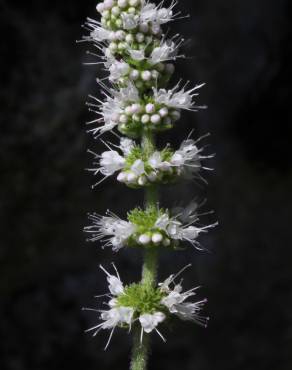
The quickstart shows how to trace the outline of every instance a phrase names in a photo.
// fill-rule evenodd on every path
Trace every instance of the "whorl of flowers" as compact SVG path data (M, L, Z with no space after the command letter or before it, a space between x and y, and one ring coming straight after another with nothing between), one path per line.
M142 343L144 332L148 334L155 331L165 343L166 340L157 327L174 316L186 321L193 321L202 326L206 327L209 318L202 316L200 312L207 301L206 299L193 302L187 300L191 297L194 297L199 286L184 292L181 283L175 283L176 279L187 266L178 273L170 276L164 281L158 284L156 287L146 286L140 283L133 283L129 285L124 285L121 280L118 272L114 265L115 275L111 274L101 266L100 267L107 276L108 288L109 292L104 295L108 298L108 302L104 303L107 307L106 309L85 308L83 309L98 313L100 322L87 330L87 332L92 332L94 337L100 330L110 330L110 335L107 343L105 349L108 347L114 331L117 327L126 328L130 333L133 323L139 323L141 330L140 339Z
M206 167L202 164L202 160L210 158L214 155L202 155L203 148L198 148L197 142L189 138L183 142L178 150L172 150L169 146L160 151L157 150L150 154L144 152L142 147L129 138L120 138L120 145L104 143L109 150L99 155L89 150L89 152L94 155L93 168L88 169L96 175L102 174L103 178L92 187L94 187L109 177L118 173L117 178L118 181L125 184L130 187L136 188L156 184L166 184L171 183L179 179L203 179L199 172L203 169L210 170L210 168Z
M117 251L124 247L156 247L160 246L167 247L178 248L180 241L188 242L198 249L203 249L197 239L200 233L205 233L211 228L217 225L217 223L206 226L199 226L199 222L200 216L197 211L198 207L198 203L194 202L184 209L175 209L173 213L166 209L162 209L154 206L149 206L144 210L137 208L128 213L127 220L123 220L109 211L107 216L101 216L94 213L89 215L92 225L85 227L84 232L91 234L87 241L103 241L104 247L111 246L114 251Z

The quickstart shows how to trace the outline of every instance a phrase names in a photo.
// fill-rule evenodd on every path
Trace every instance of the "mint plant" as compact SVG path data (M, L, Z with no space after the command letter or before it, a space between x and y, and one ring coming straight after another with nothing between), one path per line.
M100 61L90 64L102 64L108 73L108 84L98 79L104 97L104 101L92 96L87 104L96 117L88 123L88 131L96 138L109 131L120 138L118 143L103 142L108 149L100 154L90 151L93 156L93 163L89 170L97 177L96 186L111 176L115 176L117 181L133 189L145 189L145 208L138 207L128 211L126 221L110 211L104 216L93 213L89 215L90 225L85 227L89 242L100 242L103 247L110 247L116 252L123 248L141 248L144 253L144 263L142 269L142 280L125 286L114 263L110 271L100 266L106 275L108 286L107 301L104 309L84 308L97 313L99 322L87 330L95 336L101 330L109 330L109 338L105 348L109 345L115 329L120 328L133 334L133 346L131 364L131 370L146 370L150 344L150 334L154 332L165 342L164 327L172 317L194 322L205 327L209 319L201 314L206 299L196 300L197 287L184 291L179 277L189 265L161 282L157 282L158 262L158 253L167 250L181 249L181 244L188 244L199 250L204 250L198 239L200 235L216 225L201 226L199 210L200 204L193 202L184 208L166 209L159 206L158 191L160 186L184 180L204 180L201 174L202 170L211 170L204 162L213 155L206 155L200 144L201 139L195 140L189 135L177 149L168 145L164 148L156 148L155 136L171 129L180 119L182 110L196 111L206 107L197 105L195 101L202 84L190 87L180 81L171 88L167 88L176 69L173 62L180 57L179 50L184 41L178 34L169 39L162 31L163 25L180 18L180 12L175 12L176 1L165 7L163 2L157 5L145 0L105 0L97 5L101 20L86 19L85 27L89 34L82 39L92 43L97 52L89 54L99 57Z

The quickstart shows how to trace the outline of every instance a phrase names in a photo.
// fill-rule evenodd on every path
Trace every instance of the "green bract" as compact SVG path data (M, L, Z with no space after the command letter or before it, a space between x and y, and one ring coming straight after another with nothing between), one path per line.
M159 209L159 208L153 205L152 205L143 210L140 208L136 208L132 210L128 213L128 217L127 217L130 222L137 226L137 232L140 234L146 233L150 231L153 231L157 229L159 230L155 225L156 221L163 215L168 213L168 211L163 209Z
M124 291L117 299L117 306L130 307L134 309L136 314L143 314L147 313L151 314L158 311L166 311L164 306L160 303L162 299L166 294L161 292L161 290L159 289L142 284L134 284L124 287Z

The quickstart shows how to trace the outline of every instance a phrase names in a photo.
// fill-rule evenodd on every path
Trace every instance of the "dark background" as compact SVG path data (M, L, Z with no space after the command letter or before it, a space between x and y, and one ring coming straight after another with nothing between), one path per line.
M218 153L212 163L216 172L204 174L210 184L205 190L193 183L163 189L162 205L171 205L180 201L186 202L197 195L209 197L206 209L214 209L221 226L200 240L211 252L201 253L189 247L186 252L165 253L161 258L160 279L164 278L191 261L194 267L185 273L185 286L190 288L197 284L204 285L200 293L209 298L207 310L212 319L207 331L193 324L180 322L170 330L162 329L169 342L165 345L154 336L150 369L220 370L288 370L292 367L291 284L291 184L290 140L291 102L289 96L291 80L291 32L288 8L289 0L268 1L264 0L180 0L180 8L192 18L172 24L172 33L180 32L191 40L185 51L194 58L178 62L176 78L207 83L201 94L200 103L209 105L209 110L195 114L185 114L174 130L165 135L166 140L178 145L194 127L196 137L210 131L210 152ZM84 105L88 93L98 94L99 89L93 80L101 73L94 67L85 67L87 45L74 43L82 34L81 25L87 16L96 17L95 1L17 1L1 0L1 133L1 197L0 370L111 369L128 369L130 338L124 331L116 333L107 353L103 349L108 333L102 333L94 339L82 332L97 320L93 314L80 312L81 306L95 306L94 295L103 293L106 289L105 276L98 268L99 262L108 267L111 260L115 261L125 282L140 279L141 254L128 250L113 255L110 249L102 251L99 246L85 243L82 227L87 224L86 213L94 210L102 213L108 208L123 216L128 209L142 203L142 192L130 190L110 179L94 191L89 188L94 181L84 170L91 159L85 152L88 147L98 152L105 148L86 135L84 122L90 118Z

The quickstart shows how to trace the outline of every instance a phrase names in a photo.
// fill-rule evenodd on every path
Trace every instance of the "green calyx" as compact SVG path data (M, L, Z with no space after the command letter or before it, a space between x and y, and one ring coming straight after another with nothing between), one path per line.
M160 303L165 294L160 291L160 289L151 287L140 283L141 284L132 284L125 287L124 291L117 299L117 305L125 307L132 307L137 315L148 313L151 314L158 311L164 311L164 306Z
M130 170L132 166L135 162L137 160L141 160L144 162L145 170L146 173L151 173L149 172L153 171L152 167L148 164L149 156L140 146L135 146L131 151L129 155L126 158L126 163L124 169L125 171ZM173 150L168 147L166 147L160 152L162 161L164 161L169 162L174 154Z
M165 214L169 214L167 210L161 209L155 206L150 206L143 210L140 208L136 208L129 212L128 215L128 221L137 226L137 232L140 234L146 233L152 230L156 229L155 224L158 219Z

